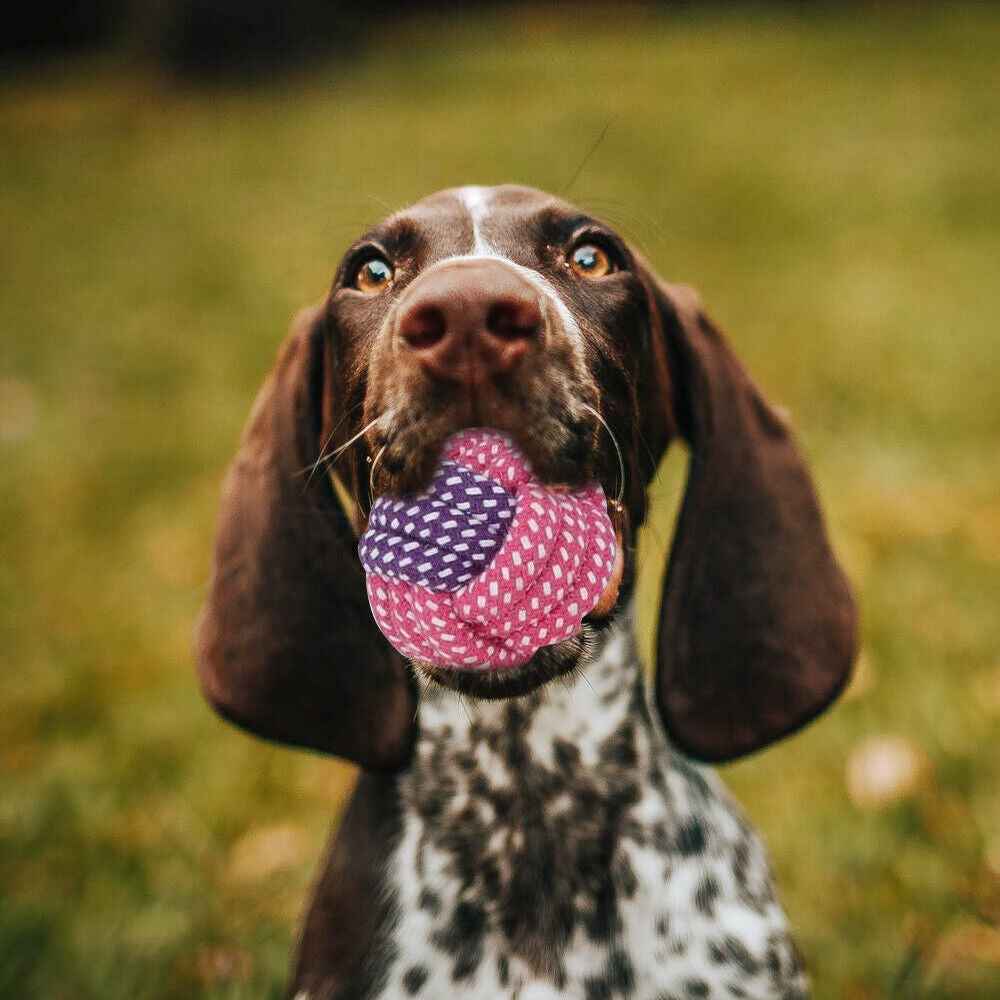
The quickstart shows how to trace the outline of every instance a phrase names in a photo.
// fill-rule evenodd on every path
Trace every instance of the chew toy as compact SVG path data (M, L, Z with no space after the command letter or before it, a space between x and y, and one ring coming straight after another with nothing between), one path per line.
M449 438L430 488L417 498L378 497L371 510L368 529L358 543L372 611L383 634L403 655L432 664L471 670L512 667L526 663L540 647L569 639L579 631L583 617L597 605L612 576L616 558L616 539L601 486L597 482L575 492L547 489L533 475L529 464L507 435L486 428L463 431Z

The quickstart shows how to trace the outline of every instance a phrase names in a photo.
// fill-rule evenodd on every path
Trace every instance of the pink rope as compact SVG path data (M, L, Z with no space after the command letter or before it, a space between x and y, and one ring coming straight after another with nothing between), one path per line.
M381 496L373 507L369 530L359 544L373 615L386 637L403 655L433 664L475 670L518 666L527 662L540 647L569 639L579 631L583 617L596 605L611 579L616 557L616 542L602 488L596 483L571 493L548 489L533 477L529 464L506 435L487 429L462 431L447 441L438 475L429 493L412 501ZM450 566L467 566L464 582L449 583ZM472 564L466 541L476 541L480 562Z

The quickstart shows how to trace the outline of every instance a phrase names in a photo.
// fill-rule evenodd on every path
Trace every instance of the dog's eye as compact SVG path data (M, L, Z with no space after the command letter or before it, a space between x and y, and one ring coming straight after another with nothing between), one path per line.
M376 293L384 291L392 282L394 275L393 267L384 259L380 257L372 257L359 267L354 278L354 287L363 292L370 293Z
M582 243L573 249L569 256L569 266L579 276L590 279L600 278L610 273L615 269L614 264L608 253L600 247L592 243Z

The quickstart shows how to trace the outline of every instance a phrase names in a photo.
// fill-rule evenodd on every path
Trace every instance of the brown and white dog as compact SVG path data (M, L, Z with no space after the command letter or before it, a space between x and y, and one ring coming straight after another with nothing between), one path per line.
M801 997L807 988L758 842L712 772L690 760L723 761L754 751L802 727L829 704L847 680L854 652L855 611L847 584L832 555L809 474L783 417L769 405L689 289L664 283L613 229L557 198L520 186L442 191L384 220L349 249L323 302L299 315L256 404L225 486L212 583L198 633L200 675L207 697L224 716L261 735L352 759L364 768L355 795L324 865L304 924L290 994L311 999L391 997L552 998ZM541 650L525 668L477 673L406 663L383 639L370 612L355 544L373 495L418 492L428 484L445 438L470 425L508 432L547 483L574 486L601 481L625 552L618 590L569 642ZM690 471L663 588L654 685L647 692L631 632L635 532L646 516L646 486L670 441L680 435L691 448Z

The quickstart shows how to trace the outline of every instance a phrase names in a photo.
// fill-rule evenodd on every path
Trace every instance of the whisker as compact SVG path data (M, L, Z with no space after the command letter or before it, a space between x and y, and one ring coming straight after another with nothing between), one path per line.
M471 726L473 721L466 704L464 696L460 693L457 693L458 702L462 709L470 726Z
M651 463L651 473L657 482L659 479L660 471L658 463L645 437L641 432L641 430L637 430L638 437L644 448Z
M394 214L398 211L398 207L396 207L380 197L369 192L362 192L361 196L381 207L386 213L390 215Z
M421 701L430 697L432 689L435 683L431 677L415 666L412 669L412 673L416 680L419 690L414 711L414 722L419 724L419 717Z
M384 419L391 421L393 415L389 412L381 414L363 427L346 442L332 451L325 451L321 453L314 463L298 471L297 475L314 474L318 467L332 460L336 460L344 451Z
M667 539L652 525L651 521L648 517L643 526L644 531L648 534L652 536L653 540L660 551L667 555Z
M337 447L327 458L336 459L348 448L362 437L377 424L384 419L388 419L391 423L391 415L383 413L376 417L363 427L354 435L343 444Z
M433 681L419 669L414 669L413 673L417 681L421 697L425 697L432 686ZM419 711L419 703L416 710Z
M587 151L568 181L564 186L560 194L564 199L572 186L578 178L587 163L600 146L605 138L614 120L613 117L608 119L600 133Z
M363 401L346 410L334 427L327 436L320 449L321 457L332 441L338 429L348 417L356 410L363 405ZM321 459L310 466L306 486L308 487L311 483L314 474L321 463ZM302 474L307 470L301 470L298 474Z
M603 427L607 433L615 449L619 468L619 476L618 493L615 502L621 504L624 495L625 485L625 466L620 445L615 434L607 422L597 410L586 403L581 403L584 409L591 413Z
M630 203L620 199L601 197L584 198L575 200L582 208L593 204L600 212L602 205L611 206L631 219L630 225L635 227L638 221L654 229L658 239L663 240L666 236L665 229L659 220L650 212L641 206Z
M379 449L372 460L369 478L369 503L368 505L369 513L374 502L374 480L377 467L388 445L386 441Z
M599 210L598 214L602 220L611 224L633 244L635 244L646 258L652 259L653 255L649 244L641 233L636 223L604 210Z

